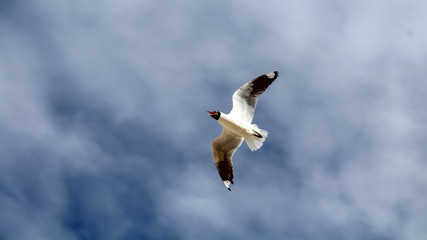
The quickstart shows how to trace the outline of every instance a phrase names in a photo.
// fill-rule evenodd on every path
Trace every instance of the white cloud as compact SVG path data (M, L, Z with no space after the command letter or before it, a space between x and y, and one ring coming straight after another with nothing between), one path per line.
M10 14L0 17L0 25L5 33L0 35L0 86L1 160L0 203L14 219L10 222L0 219L0 228L18 226L27 232L7 231L0 235L17 239L30 235L42 238L76 239L83 235L96 238L110 234L114 240L129 237L179 237L187 239L223 237L240 238L283 238L328 239L338 236L342 239L379 238L402 239L419 239L427 234L423 227L426 223L425 166L425 71L423 64L426 53L425 4L420 1L390 1L346 3L322 3L296 1L259 3L255 1L218 3L211 1L201 4L194 1L182 3L145 1L103 2L95 6L84 1L69 3L45 0L43 4L10 5ZM204 112L216 109L226 112L231 108L231 93L246 81L270 70L280 70L280 77L260 99L255 122L271 133L261 151L251 153L244 144L235 155L236 184L230 194L221 183L210 155L210 141L220 133L220 126ZM26 212L41 223L30 228ZM33 187L38 190L33 204L27 195ZM82 216L72 215L72 206L78 206L76 212L83 211ZM70 227L69 221L79 222L81 229ZM119 224L119 228L114 231L109 228Z

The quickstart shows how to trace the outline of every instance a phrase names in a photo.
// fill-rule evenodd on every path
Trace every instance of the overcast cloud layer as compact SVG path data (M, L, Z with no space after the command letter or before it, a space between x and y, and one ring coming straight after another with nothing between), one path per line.
M61 239L66 240L89 239L387 239L427 240L427 80L427 2L419 0L337 1L133 1L69 1L47 0L22 2L7 0L0 3L0 239ZM207 115L206 110L230 111L232 93L247 80L277 69L281 75L260 98L254 122L271 133L260 151L252 152L244 143L234 156L235 182L232 192L228 192L220 180L212 160L210 142L221 133L221 126Z

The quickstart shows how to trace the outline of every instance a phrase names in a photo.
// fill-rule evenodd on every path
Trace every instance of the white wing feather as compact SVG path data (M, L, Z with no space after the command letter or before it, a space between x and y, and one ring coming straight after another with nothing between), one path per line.
M233 117L241 119L242 122L247 123L251 123L253 119L256 106L258 100L258 96L262 94L268 87L278 76L278 71L274 71L260 76L252 80L245 84L235 91L232 97L233 103L233 108L229 114Z

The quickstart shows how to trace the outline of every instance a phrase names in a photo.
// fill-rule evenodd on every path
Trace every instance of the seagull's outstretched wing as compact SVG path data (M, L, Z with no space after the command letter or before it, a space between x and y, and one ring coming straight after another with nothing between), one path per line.
M245 84L235 91L232 98L233 100L233 108L229 114L234 117L242 119L243 122L251 123L253 118L258 98L278 76L278 71L274 71L263 75L256 78Z
M224 128L222 134L217 138L212 141L212 148L213 158L219 174L224 183L227 188L231 191L230 184L233 184L233 174L232 161L232 157L237 149L239 148L243 141L243 137L240 136Z

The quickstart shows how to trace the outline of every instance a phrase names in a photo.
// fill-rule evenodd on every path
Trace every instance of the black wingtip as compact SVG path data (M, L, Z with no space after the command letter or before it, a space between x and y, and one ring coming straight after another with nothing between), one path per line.
M231 191L231 188L228 188L229 191Z
M275 75L270 77L269 75L269 78L274 79L275 79L279 76L279 72L277 71L273 71L274 74Z

